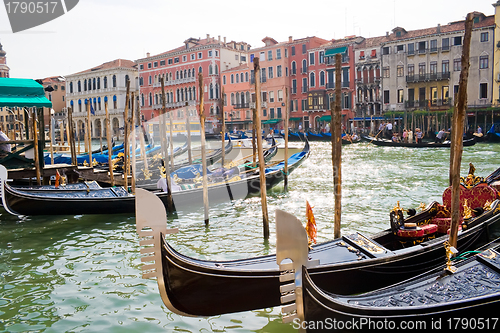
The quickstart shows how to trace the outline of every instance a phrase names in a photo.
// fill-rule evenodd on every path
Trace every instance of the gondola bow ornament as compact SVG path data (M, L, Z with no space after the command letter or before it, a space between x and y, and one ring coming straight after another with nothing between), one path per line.
M308 238L308 242L309 248L312 248L312 243L317 244L317 227L314 215L312 209L312 208L308 201L306 199L306 214L307 222L305 227L307 234Z

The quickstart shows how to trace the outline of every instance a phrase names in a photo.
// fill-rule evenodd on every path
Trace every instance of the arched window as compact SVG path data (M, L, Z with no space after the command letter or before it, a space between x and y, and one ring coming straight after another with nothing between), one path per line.
M181 79L183 79L183 72L184 71L180 70L179 77Z
M172 72L170 72L169 75L169 79L172 80Z
M217 75L218 73L218 66L216 63L215 68L215 72L213 73Z
M112 80L112 85L113 83L112 87L115 88L116 86L116 75L113 75Z
M97 89L101 89L100 81L100 77L98 77L97 80Z
M144 85L144 82L143 77L140 77L139 80L139 85L142 86Z
M302 73L308 72L307 71L307 61L304 59L302 62Z
M184 94L185 98L184 100L186 101L190 100L188 98L188 89L187 86L184 90Z
M230 81L231 84L234 84L234 74L231 74Z
M180 89L181 99L179 100L184 101L184 91L182 88Z
M180 72L176 71L176 80L180 79L179 78L179 73Z
M199 73L203 73L202 68L200 65L198 71Z
M320 73L320 86L324 86L325 84L325 73L326 72L322 71Z
M214 97L214 92L213 85L214 84L210 83L209 96L210 99L213 99Z
M196 87L193 87L193 100L197 100L196 89Z
M179 102L180 100L180 92L178 88L176 91L176 102Z
M249 103L250 101L250 94L247 90L246 95L246 102Z
M224 74L223 79L223 85L226 85L226 77Z
M296 75L296 63L294 60L291 65L291 75Z
M103 88L106 89L107 89L107 79L106 75L103 79Z
M249 78L248 76L248 72L245 72L245 82L248 82Z
M187 71L185 68L184 73L184 78L185 78L189 77L187 75Z
M244 82L244 75L242 72L240 75L240 81L243 82Z
M70 82L69 89L71 94L72 92L73 94L73 82Z
M130 75L125 75L125 86L126 86L128 81L130 81L129 76Z
M87 91L87 79L85 79L84 82L84 91Z
M231 105L232 105L236 104L234 102L234 93L231 93Z
M217 84L215 84L215 98L219 98L219 85Z
M143 107L145 102L144 95L142 92L141 97L141 106Z
M212 65L209 65L208 69L209 71L209 75L212 75L213 73Z
M192 68L192 77L196 77L195 68Z
M224 106L227 106L227 94L224 94Z
M117 98L115 94L113 97L113 105L114 109L115 109L119 108L117 106Z
M152 106L153 104L153 100L152 93L149 93L149 106Z
M239 74L236 74L235 77L235 82L238 83L239 83Z
M96 84L96 78L93 78L93 85L92 89L95 90L97 89Z
M315 87L315 74L316 73L312 72L310 74L310 85L311 87Z

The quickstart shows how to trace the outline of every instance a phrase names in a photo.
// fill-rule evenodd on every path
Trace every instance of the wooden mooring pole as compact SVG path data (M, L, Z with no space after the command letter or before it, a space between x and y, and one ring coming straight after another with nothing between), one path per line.
M471 37L473 24L473 13L468 13L465 23L465 32L463 44L461 63L461 70L459 82L458 96L455 109L453 116L451 148L450 153L450 180L452 188L451 199L451 224L449 240L450 245L456 248L457 244L458 227L460 218L460 171L463 147L463 135L467 104L467 87L470 63L469 65Z
M288 190L288 137L289 115L289 101L288 88L285 88L285 115L284 124L285 128L284 131L285 141L284 162L284 189L286 193Z
M108 103L106 100L104 103L105 107L106 127L106 134L108 149L108 160L109 172L110 182L111 186L114 186L114 173L112 159L112 135L111 131L110 118L108 108Z
M165 118L166 112L166 99L164 85L164 77L161 77L162 106L159 122L160 140L162 156L166 175L167 195L167 211L172 214L175 210L172 196L171 187L171 183L170 170L167 151Z
M208 226L209 224L209 212L208 189L208 181L207 168L206 151L205 128L204 100L203 77L202 73L199 73L198 77L199 81L200 103L199 107L200 127L201 149L202 158L203 178L203 195L204 213L204 217L205 225Z
M267 194L264 159L262 143L261 122L260 118L261 106L260 68L259 58L254 58L255 87L255 93L256 103L254 112L255 116L255 124L257 140L257 149L259 165L260 187L261 200L263 217L263 229L264 239L269 239L270 232L269 231L269 222L267 204Z
M334 216L334 238L341 238L341 197L342 193L341 180L341 149L342 141L341 134L342 134L341 121L341 54L336 54L335 59L335 105L334 110L331 106L332 130L332 158L333 174L334 196L335 209Z

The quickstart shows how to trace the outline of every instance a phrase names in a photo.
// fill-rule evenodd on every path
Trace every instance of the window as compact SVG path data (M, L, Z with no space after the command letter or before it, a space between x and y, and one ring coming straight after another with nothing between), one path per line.
M283 90L278 90L278 102L282 102L283 100Z
M325 73L326 72L322 71L320 73L320 86L324 86L325 84Z
M412 64L408 64L408 76L414 76L414 65Z
M307 61L304 59L302 62L302 73L306 73L307 71Z
M160 66L165 66L166 63L165 60L161 60L160 62Z
M382 54L385 55L391 54L390 53L390 48L388 47L384 47L382 50Z
M320 51L319 54L319 63L322 64L324 63L324 51Z
M179 63L179 57L175 57L177 58L174 58L174 63Z
M443 38L442 41L442 51L448 51L450 47L450 42L449 38Z
M390 76L390 68L388 67L384 67L383 70L383 77L385 78L389 78Z
M198 59L202 59L202 52L198 52Z
M315 63L315 56L314 52L310 52L312 53L309 53L309 63L310 65L314 65Z
M409 45L408 43L408 52L406 52L410 55L413 55L415 53L415 49L414 48L415 44L414 43L410 43Z
M226 77L224 74L223 79L223 85L226 85Z
M435 40L431 40L430 43L430 52L437 52L437 39L433 39Z
M158 67L158 62L157 61L153 63L153 64L155 68Z
M402 65L398 65L397 68L397 76L400 77L404 76L404 66Z
M487 42L489 38L488 32L482 32L480 36L480 41L483 42Z
M277 69L276 77L282 77L282 67L283 66L279 65L278 64Z
M418 42L418 52L421 53L425 53L426 49L426 41L421 41L423 42Z
M141 63L139 67L141 71L142 70L144 69L144 65L142 64Z
M420 76L424 76L426 72L426 63L419 63L419 74Z
M274 77L273 68L274 67L268 67L268 75L269 79L272 79Z
M461 59L459 58L455 59L454 60L454 71L461 71Z
M239 83L239 76L237 73L235 76L235 83Z
M265 61L265 52L260 52L259 60L262 62Z
M449 65L449 60L443 60L442 63L442 73L449 73L450 70Z
M307 78L303 78L302 81L302 92L305 92L303 93L307 92L308 88L307 85Z
M404 93L403 89L398 89L397 92L397 103L403 103L404 99Z
M107 77L105 76L103 80L103 88L106 89L108 85L107 84Z
M187 61L187 55L183 55L182 61L185 62Z
M312 72L310 74L310 85L311 87L315 87L315 74L316 73Z
M435 61L431 62L430 63L430 73L433 74L437 74L437 62Z
M489 57L486 55L484 56L480 56L479 61L479 67L480 69L484 69L488 68Z
M274 101L274 91L270 91L269 94L269 102L273 103Z
M462 36L457 36L452 38L453 40L453 45L462 45Z
M395 45L396 51L396 53L403 53L404 51L404 46L406 45L397 45L396 47Z
M69 88L71 94L72 92L73 94L73 82L70 82L69 86L70 90Z
M170 65L174 62L173 61L172 59L168 59L167 63Z
M293 61L291 67L291 75L296 75L296 63L297 62Z
M486 83L480 83L479 96L480 99L484 99L488 98L487 90L488 88L488 84Z
M190 54L190 60L195 60L195 54L193 53L194 54Z
M292 46L291 51L291 55L294 56L295 54L295 46Z
M303 44L302 47L302 54L306 54L307 50L306 44Z
M268 61L274 60L273 59L273 57L272 50L268 50Z
M266 68L261 68L261 82L266 82L267 80L266 72Z
M248 76L248 72L245 72L245 82L248 82L249 78Z
M443 103L447 103L449 98L449 86L443 86L442 89L442 95Z
M208 53L208 57L211 57L212 55L212 50L209 50Z
M234 84L234 74L231 74L230 79L230 83L233 84Z
M152 64L150 63L148 63L148 69L152 68Z
M383 100L385 104L387 104L391 101L389 101L390 93L389 95L390 91L388 90L384 90L383 95Z
M113 75L112 80L112 87L116 87L116 75Z
M281 59L281 49L277 49L276 52L276 58L277 60Z

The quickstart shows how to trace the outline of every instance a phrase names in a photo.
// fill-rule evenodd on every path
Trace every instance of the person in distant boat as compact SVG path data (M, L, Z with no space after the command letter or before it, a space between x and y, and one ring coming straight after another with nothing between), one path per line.
M327 122L325 126L325 133L329 133L330 131L330 123Z
M9 144L0 144L0 150L3 154L3 152L7 152L10 153L11 151L11 145ZM9 137L0 129L0 141L10 141Z
M416 128L415 131L416 132L415 135L416 143L418 144L422 143L423 133L419 128Z
M397 133L393 133L392 140L391 138L392 142L400 142L399 138Z
M413 132L410 128L410 130L408 130L407 135L408 139L408 143L413 143Z
M299 132L302 132L302 124L299 124L298 129Z
M449 134L449 132L446 132L445 129L441 129L436 136L435 141L435 143L442 143L445 139L445 134Z
M354 142L355 141L359 139L358 135L355 133L354 133L351 138Z
M406 128L405 128L403 132L403 142L407 143L408 141L408 132Z

